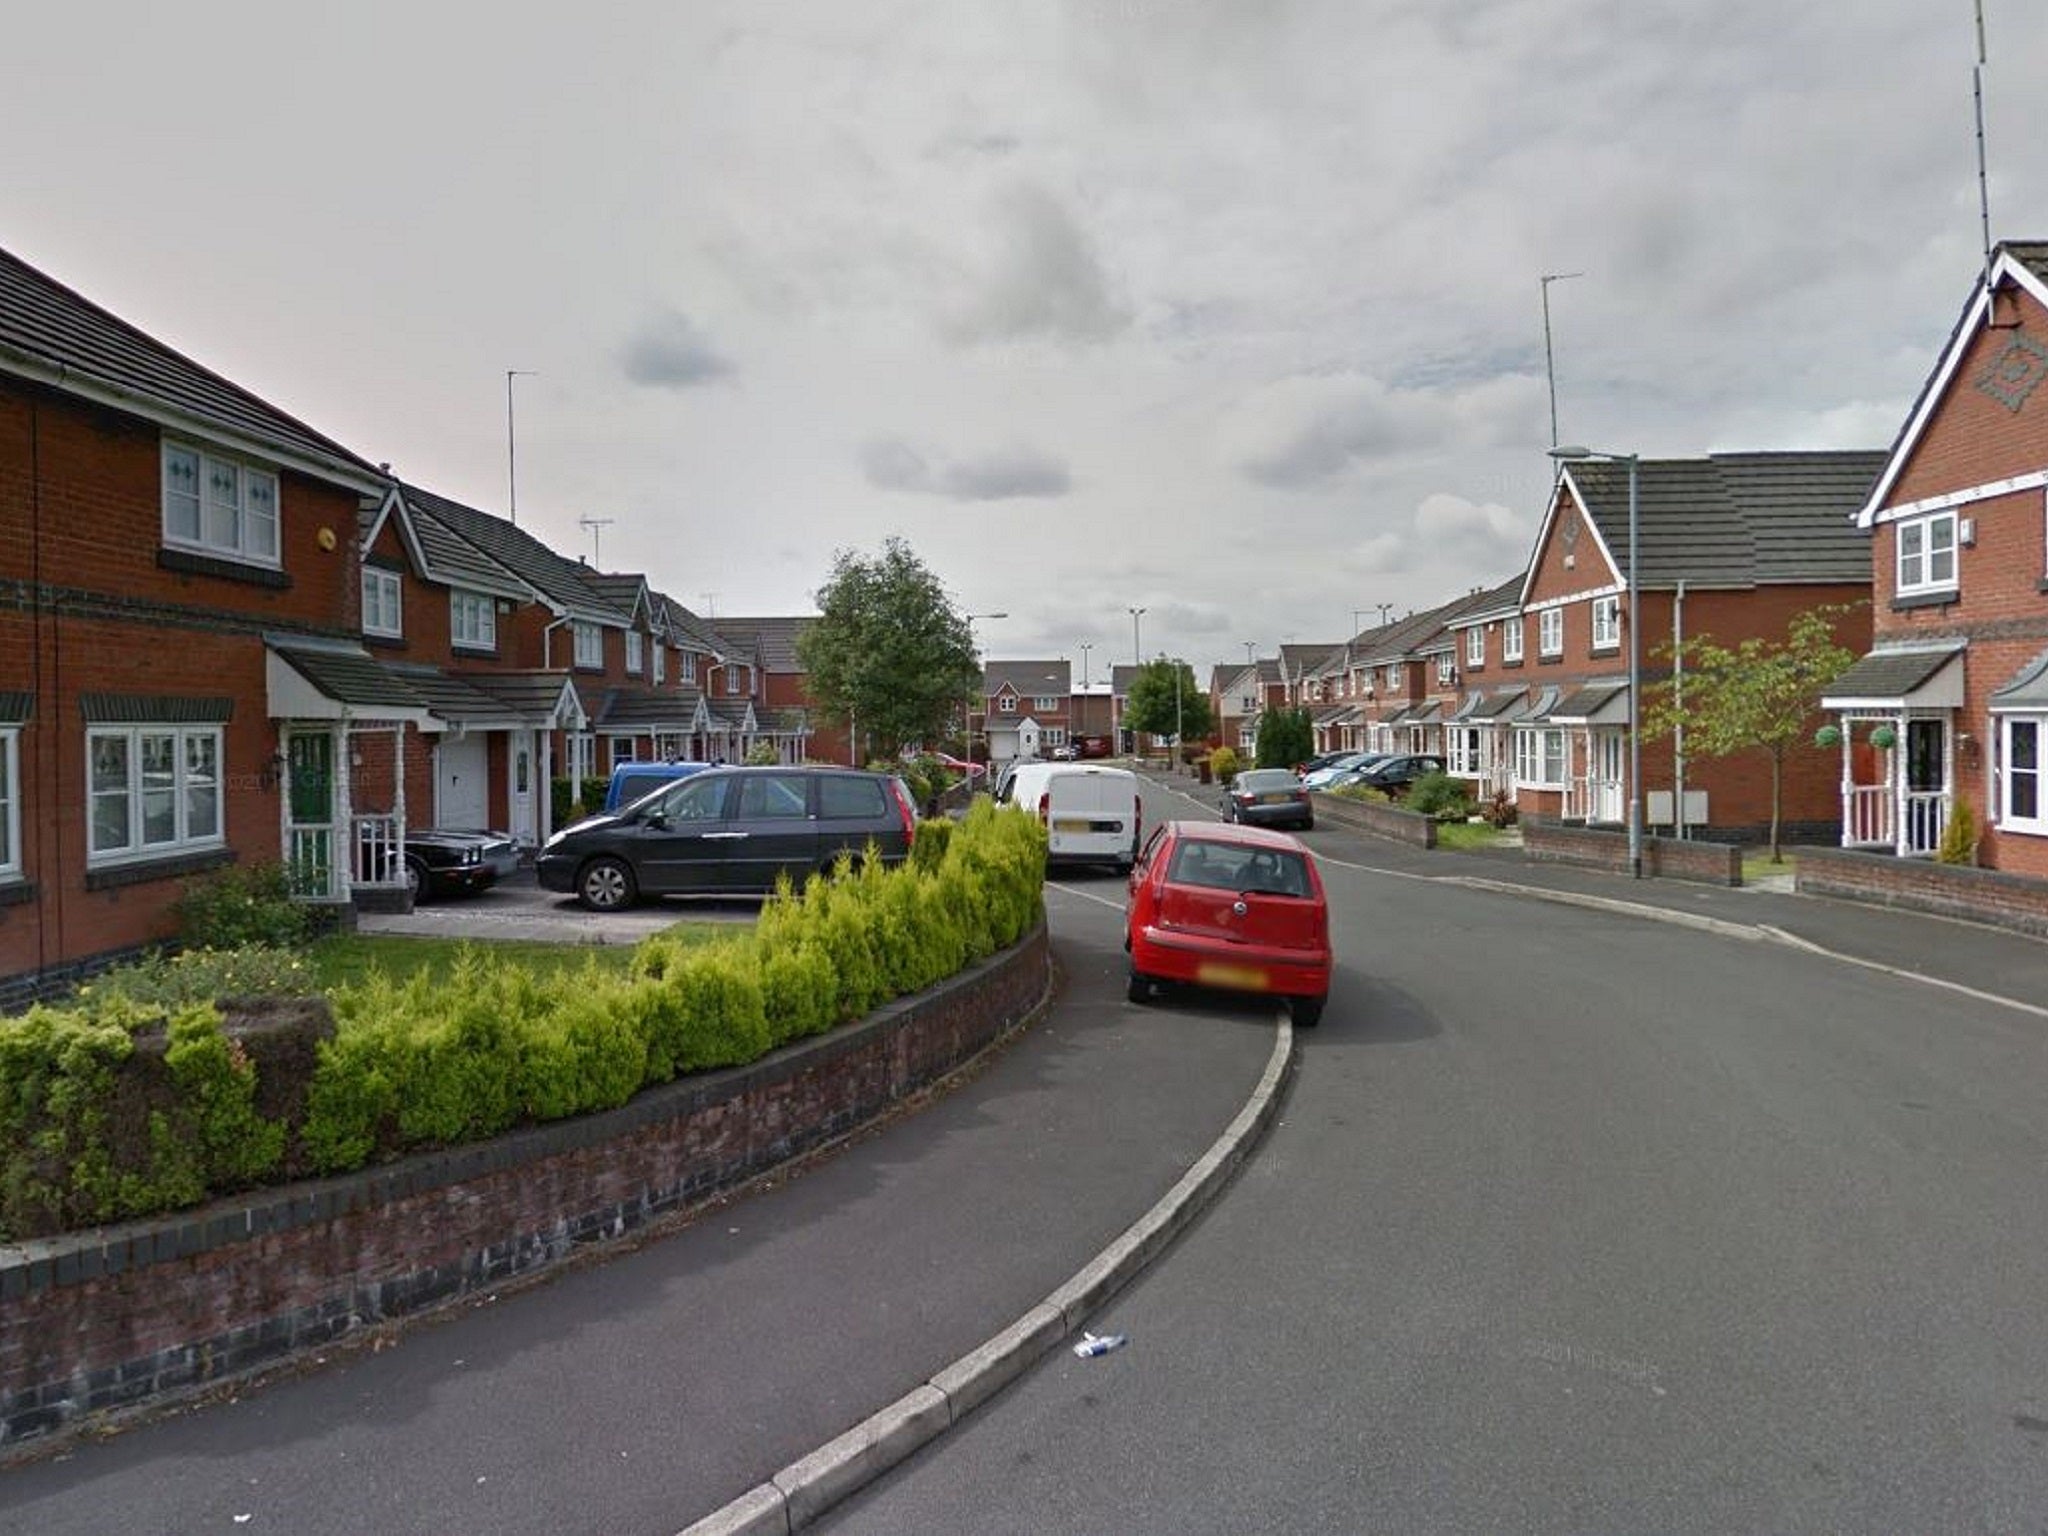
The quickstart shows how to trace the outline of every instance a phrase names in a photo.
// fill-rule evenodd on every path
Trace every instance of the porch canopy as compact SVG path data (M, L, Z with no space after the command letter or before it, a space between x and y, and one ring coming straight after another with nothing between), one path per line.
M1479 690L1474 690L1467 693L1449 719L1454 722L1461 722L1472 718L1479 713L1486 700L1485 694Z
M402 677L358 647L344 643L324 644L313 639L267 639L266 670L268 713L271 719L395 724L410 723L423 732L438 733L444 728L423 694Z
M1512 716L1526 697L1526 689L1518 687L1495 692L1483 698L1474 711L1474 718L1490 723Z
M2030 713L2048 711L2048 649L2044 651L2020 668L2014 676L1992 694L1989 701L1990 713L2023 712Z
M1908 709L1961 709L1964 701L1964 641L1956 640L1934 647L1874 649L1850 667L1822 694L1821 707L1831 711L1892 713Z
M1629 718L1627 682L1608 682L1580 687L1557 702L1547 714L1548 723L1563 726L1580 726L1627 725Z

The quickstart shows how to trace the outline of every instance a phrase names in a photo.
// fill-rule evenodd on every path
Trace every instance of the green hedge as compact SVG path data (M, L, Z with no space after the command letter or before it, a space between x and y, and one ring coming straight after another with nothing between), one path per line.
M920 990L1021 939L1041 917L1045 843L1035 819L999 814L983 799L958 823L922 824L910 860L897 869L855 859L765 903L756 926L703 946L650 938L625 974L585 967L538 973L472 948L445 984L417 976L401 985L380 975L332 995L333 1032L308 1053L254 1056L213 1003L183 1001L176 987L89 989L73 1004L0 1019L0 1241L174 1209L259 1182L346 1171L407 1153L494 1136L516 1126L619 1106L643 1088L692 1072L749 1062L784 1044L863 1016L888 999ZM260 1063L308 1060L294 1082L260 1081Z

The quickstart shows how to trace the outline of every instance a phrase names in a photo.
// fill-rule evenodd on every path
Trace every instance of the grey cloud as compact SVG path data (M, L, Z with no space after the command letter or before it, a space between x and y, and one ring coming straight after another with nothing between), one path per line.
M1065 496L1072 487L1072 476L1064 463L1035 449L1019 446L999 449L980 456L942 461L936 468L928 457L898 438L874 440L863 447L861 457L867 480L878 488L943 497L955 501L989 501L1019 498L1045 498Z
M692 321L681 312L671 311L647 319L626 344L623 360L626 376L635 383L659 388L686 388L713 382L733 374L735 366L715 348Z
M1042 187L1018 182L997 198L991 230L992 250L971 298L950 317L945 328L954 339L969 342L1041 338L1085 342L1103 341L1130 325L1131 312L1117 297L1088 235L1069 210Z

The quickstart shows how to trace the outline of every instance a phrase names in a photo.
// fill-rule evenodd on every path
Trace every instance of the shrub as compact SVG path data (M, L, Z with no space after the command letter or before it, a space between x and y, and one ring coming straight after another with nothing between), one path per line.
M1518 817L1518 807L1506 790L1498 790L1482 804L1481 814L1488 825L1496 829L1502 829L1516 824Z
M772 742L760 741L747 751L743 760L746 765L755 766L777 766L780 761L780 755Z
M1972 808L1967 801L1958 799L1954 802L1936 852L1937 862L1949 865L1969 866L1975 864L1977 836Z
M180 940L185 947L229 950L252 946L286 947L302 943L310 932L310 909L292 899L284 865L275 862L244 866L234 865L189 880L173 909Z
M1407 804L1410 809L1442 819L1453 818L1461 819L1469 813L1470 802L1463 785L1442 772L1432 772L1415 779L1407 795Z
M81 996L119 997L143 1009L171 1013L191 1005L235 997L304 997L317 992L317 979L300 950L257 945L238 949L192 949L173 954L161 954L103 973L81 990Z
M1209 760L1212 776L1217 783L1227 785L1241 769L1239 754L1231 747L1217 747L1210 755Z

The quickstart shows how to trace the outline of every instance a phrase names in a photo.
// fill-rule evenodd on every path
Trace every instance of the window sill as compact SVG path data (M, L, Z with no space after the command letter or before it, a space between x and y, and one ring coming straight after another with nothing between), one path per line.
M407 643L403 635L383 635L366 633L361 637L365 647L389 650L405 649Z
M1896 612L1955 605L1960 599L1959 590L1951 589L1895 596L1890 603L1890 610Z
M452 654L458 657L468 657L482 659L496 659L499 654L495 645L486 646L458 641L451 643L450 649Z
M1520 658L1513 659L1504 659L1501 665L1503 669L1519 669L1524 666L1524 661Z
M1621 648L1618 641L1610 644L1597 644L1591 647L1589 654L1595 658L1608 658L1618 656Z
M180 548L166 546L158 548L157 563L160 568L185 574L202 575L277 590L288 590L294 585L291 576L280 568L258 566L219 556L204 554Z
M31 903L37 898L37 888L34 883L15 876L0 877L0 908Z
M1554 655L1546 655L1538 658L1538 665L1548 666L1561 665L1565 659L1561 653Z
M231 849L220 847L87 869L84 883L87 891L110 890L192 875L234 863L237 857Z

